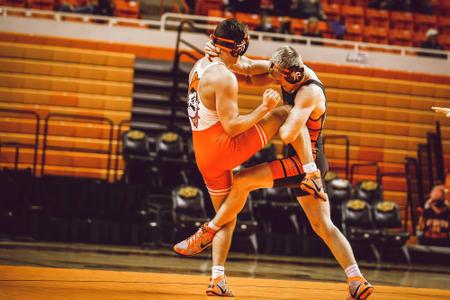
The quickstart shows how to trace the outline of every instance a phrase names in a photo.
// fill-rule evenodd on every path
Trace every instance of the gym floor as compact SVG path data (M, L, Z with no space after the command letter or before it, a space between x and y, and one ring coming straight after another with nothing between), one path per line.
M194 258L185 258L177 256L167 249L157 250L147 250L135 247L123 247L76 244L0 242L0 299L207 299L204 293L208 283L211 264L209 255L205 254ZM345 299L346 295L345 276L332 259L315 258L283 257L263 255L257 256L233 253L226 268L230 286L238 298L253 299ZM450 299L450 269L446 266L412 266L383 264L382 266L361 262L363 273L376 287L376 291L372 299L406 299L411 300L422 299Z

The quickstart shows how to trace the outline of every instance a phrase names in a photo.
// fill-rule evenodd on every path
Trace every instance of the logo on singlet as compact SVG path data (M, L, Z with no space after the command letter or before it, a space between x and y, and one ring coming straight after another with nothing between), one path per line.
M198 98L197 90L199 82L198 74L196 72L193 76L189 89L188 97L188 101L187 105L188 115L192 122L195 128L198 128L198 123L200 118L199 115L199 106L200 102Z

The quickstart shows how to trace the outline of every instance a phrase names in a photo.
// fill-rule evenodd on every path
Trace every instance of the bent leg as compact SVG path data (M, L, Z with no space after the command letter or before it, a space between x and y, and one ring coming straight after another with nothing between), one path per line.
M350 266L356 264L356 263L352 249L348 241L336 226L332 223L330 215L330 209L329 202L324 202L317 199L313 196L309 195L307 196L298 197L297 199L305 212L312 227L316 234L319 235L329 248L340 265L345 270Z
M285 121L289 114L289 112L291 108L289 105L283 105L276 108L271 112L266 115L257 125L261 126L265 133L268 141L272 139L274 135L278 133L280 127Z
M229 222L236 219L237 214L241 211L244 206L248 196L251 191L261 188L271 188L273 185L273 178L271 169L268 163L263 163L247 169L245 169L235 176L232 188L227 197L218 210L213 220L214 224L219 227L223 226Z

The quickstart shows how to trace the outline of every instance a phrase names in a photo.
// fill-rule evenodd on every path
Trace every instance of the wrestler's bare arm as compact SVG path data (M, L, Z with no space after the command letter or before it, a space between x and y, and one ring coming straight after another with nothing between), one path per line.
M432 109L436 112L441 113L445 115L450 118L450 108L436 107L432 107Z
M230 66L230 70L238 76L239 81L244 82L249 85L254 85L259 86L273 84L274 82L273 78L270 76L269 72L270 62L267 60L254 60L249 58L245 56L241 56L238 61L235 65ZM211 40L206 43L204 50L206 55L206 56L210 58L218 56L221 50L213 44Z
M279 133L281 138L285 143L289 143L293 142L297 138L298 138L309 117L316 107L323 99L323 94L316 89L308 87L304 87L301 91L298 92L295 99L295 103L289 114L287 119L280 129Z
M238 85L236 77L229 71L225 69L219 69L215 75L214 86L216 102L216 109L221 123L226 133L231 136L236 136L246 131L256 124L269 112L275 108L275 107L281 99L280 95L276 91L269 89L264 93L262 102L255 110L248 114L242 116L239 112L238 101Z

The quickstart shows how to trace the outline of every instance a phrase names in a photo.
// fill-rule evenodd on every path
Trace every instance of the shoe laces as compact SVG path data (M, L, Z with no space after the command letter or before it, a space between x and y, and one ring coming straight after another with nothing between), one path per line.
M205 231L206 233L206 230L203 225L202 225L196 233L187 239L187 244L189 245L193 244L196 240L200 238Z

